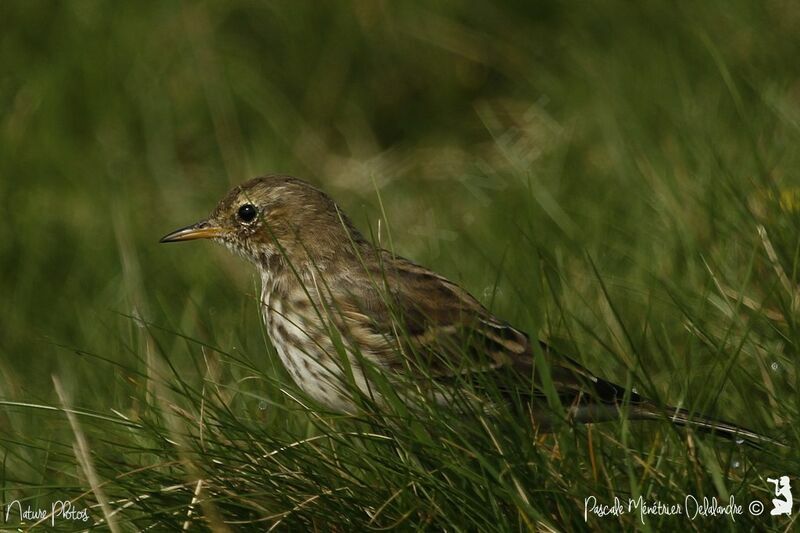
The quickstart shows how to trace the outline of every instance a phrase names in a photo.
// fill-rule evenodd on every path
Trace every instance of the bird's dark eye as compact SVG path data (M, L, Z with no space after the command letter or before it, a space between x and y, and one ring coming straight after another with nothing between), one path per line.
M246 223L252 222L256 218L257 212L256 207L251 204L243 204L238 210L237 214L238 214L239 219Z

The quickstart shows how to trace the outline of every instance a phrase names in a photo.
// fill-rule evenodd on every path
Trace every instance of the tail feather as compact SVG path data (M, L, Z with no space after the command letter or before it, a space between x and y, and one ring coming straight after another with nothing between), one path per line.
M732 423L692 413L686 409L671 407L661 407L635 395L625 409L618 402L587 402L573 405L568 410L568 417L575 422L582 423L594 423L618 420L622 411L626 410L630 420L668 420L677 426L691 428L699 432L716 435L738 443L743 443L755 448L761 448L765 445L770 445L786 448L785 444L777 440ZM553 420L540 414L539 420L544 421L545 430L551 427Z
M631 418L643 420L668 420L678 426L691 428L704 433L714 434L739 443L744 443L759 449L762 445L774 445L786 448L786 445L774 439L735 424L697 414L693 414L685 409L677 408L661 408L655 405L647 403L637 405L631 405Z

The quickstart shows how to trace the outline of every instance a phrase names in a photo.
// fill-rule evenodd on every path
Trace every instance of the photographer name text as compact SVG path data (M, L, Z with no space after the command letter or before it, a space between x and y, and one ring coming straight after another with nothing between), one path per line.
M628 498L627 501L615 496L612 503L600 503L594 495L584 498L584 520L588 522L590 515L600 518L613 516L618 517L625 514L638 513L640 522L644 525L646 516L683 516L693 520L700 518L711 518L728 517L735 522L736 516L744 514L745 510L742 504L737 504L733 495L727 503L722 503L715 497L709 497L698 498L692 495L687 495L682 503L671 503L667 504L656 500L652 501L645 500L643 496L636 498ZM754 500L746 507L749 514L756 516L763 512L765 506L758 500Z

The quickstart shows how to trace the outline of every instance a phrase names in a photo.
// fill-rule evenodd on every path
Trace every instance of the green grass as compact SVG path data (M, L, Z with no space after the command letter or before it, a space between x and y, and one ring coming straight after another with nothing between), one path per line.
M791 2L607 3L510 3L503 7L451 0L440 2L357 3L349 7L311 3L202 2L196 3L4 2L0 9L0 427L2 499L42 508L70 497L100 530L106 527L103 504L120 530L180 530L188 519L197 528L372 529L524 530L529 529L792 530L795 518L748 515L747 502L771 500L769 478L785 474L800 488L798 273L800 262L800 62L800 12ZM790 450L755 450L648 421L561 428L552 435L536 435L528 422L505 412L479 421L425 408L400 416L396 408L349 418L325 412L305 401L280 365L259 320L254 269L212 245L159 246L161 234L206 215L231 185L270 171L294 173L327 189L362 229L396 251L455 280L518 328L552 339L595 373L665 402L734 421L784 440ZM583 520L584 498L638 497L678 504L689 494L745 503L744 515L731 519L625 515ZM88 525L61 520L56 527L70 531Z

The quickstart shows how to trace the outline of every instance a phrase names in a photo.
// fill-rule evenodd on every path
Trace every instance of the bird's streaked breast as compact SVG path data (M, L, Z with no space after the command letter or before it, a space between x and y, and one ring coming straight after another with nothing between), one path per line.
M276 278L268 272L262 272L261 313L271 340L283 364L298 386L317 401L334 410L349 412L355 411L355 406L343 390L342 371L338 362L336 349L322 324L314 303L309 300L309 292L301 287L294 291L288 287L294 284ZM364 390L368 388L360 372L356 372L357 385Z

